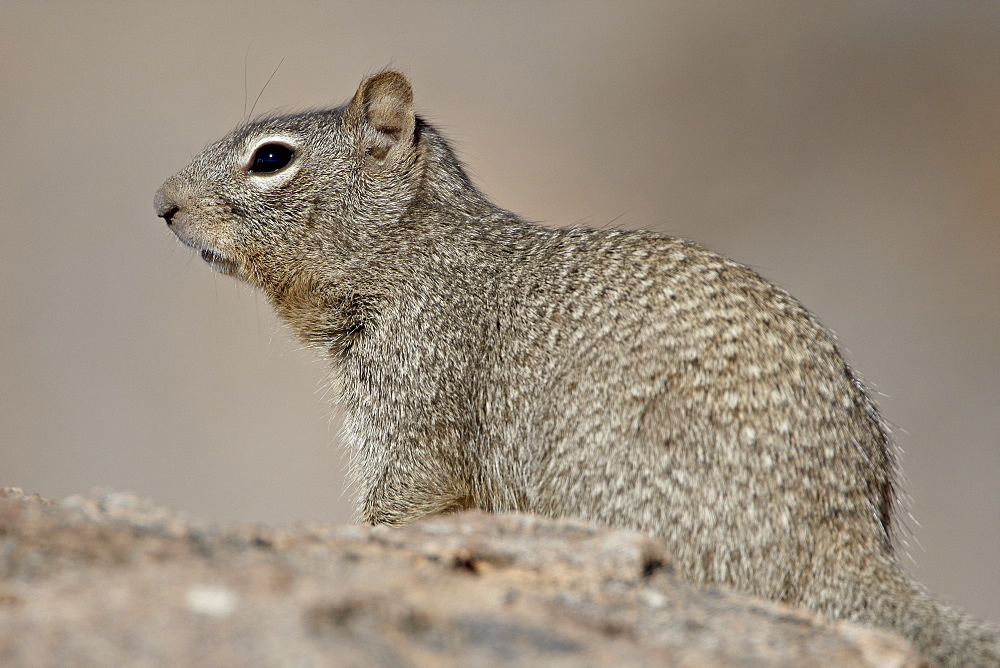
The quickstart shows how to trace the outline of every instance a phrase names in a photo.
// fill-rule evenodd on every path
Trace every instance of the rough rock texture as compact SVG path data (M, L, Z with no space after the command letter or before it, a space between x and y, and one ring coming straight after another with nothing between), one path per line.
M677 580L661 544L640 534L518 515L496 516L472 513L433 518L404 529L362 526L270 528L246 526L225 527L192 520L126 493L97 492L56 503L9 488L0 491L0 665L289 665L304 666L613 665L752 666L756 665L913 666L922 665L905 641L891 634L846 623L831 624L804 612L718 590L699 591Z

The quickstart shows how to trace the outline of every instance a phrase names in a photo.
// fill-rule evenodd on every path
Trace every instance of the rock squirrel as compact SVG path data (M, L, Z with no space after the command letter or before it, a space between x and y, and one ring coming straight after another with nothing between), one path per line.
M682 573L696 584L729 586L824 614L893 629L910 639L926 658L942 664L999 665L998 629L936 602L902 571L893 550L897 501L895 452L876 406L822 324L795 299L748 268L692 242L645 231L543 228L495 205L473 185L445 138L414 113L412 87L402 74L386 71L365 79L349 103L334 109L265 117L242 125L206 149L156 192L155 212L214 268L259 288L298 335L330 361L342 403L361 520L398 526L429 514L472 508L575 517L651 533L666 540Z

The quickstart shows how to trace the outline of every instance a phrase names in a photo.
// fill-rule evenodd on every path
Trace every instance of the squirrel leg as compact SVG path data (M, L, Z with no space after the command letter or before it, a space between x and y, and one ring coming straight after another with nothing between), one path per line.
M418 468L414 468L411 461L406 463L389 461L382 464L376 475L370 479L361 494L359 512L360 520L366 523L398 526L408 524L424 516L469 509L473 504L466 486L444 473L439 467L436 471L432 462L425 462Z

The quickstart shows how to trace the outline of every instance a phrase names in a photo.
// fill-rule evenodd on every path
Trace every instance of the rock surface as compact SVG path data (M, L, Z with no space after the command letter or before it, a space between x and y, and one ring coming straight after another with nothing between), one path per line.
M56 503L9 488L0 490L0 666L99 665L493 666L498 665L865 666L921 666L907 642L892 634L847 623L832 624L810 614L720 590L696 590L675 577L663 545L641 534L519 515L493 516L475 512L432 518L403 529L358 526L228 527L193 520L126 493L97 492Z

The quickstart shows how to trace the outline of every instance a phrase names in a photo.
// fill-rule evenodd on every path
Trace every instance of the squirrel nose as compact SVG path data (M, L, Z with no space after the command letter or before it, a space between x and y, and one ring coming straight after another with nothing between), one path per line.
M154 210L157 216L162 218L166 221L168 225L171 225L173 216L179 211L178 205L165 194L162 187L156 194L154 198Z

